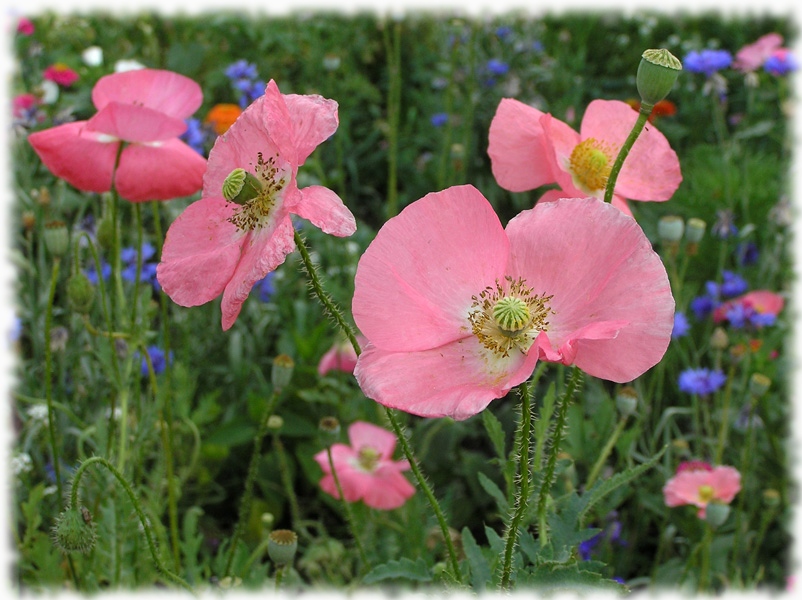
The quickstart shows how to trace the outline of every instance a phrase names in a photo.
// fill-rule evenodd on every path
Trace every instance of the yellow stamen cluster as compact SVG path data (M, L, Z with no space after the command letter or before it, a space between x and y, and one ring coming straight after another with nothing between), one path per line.
M286 173L280 173L276 165L277 154L265 160L260 151L254 169L256 178L261 184L261 188L257 194L240 206L228 220L239 229L243 231L250 231L260 228L267 223L270 212L276 204L279 194L287 183Z
M617 153L611 146L593 138L589 138L579 143L573 150L569 160L569 168L574 180L575 185L582 191L593 194L604 190L613 165L613 159Z
M376 469L380 455L378 451L371 447L365 446L358 451L358 458L359 466L364 470L368 472L372 472Z
M510 277L505 277L506 287L497 281L495 287L489 286L477 296L473 297L474 302L468 317L472 327L472 332L486 348L502 357L507 357L512 348L516 348L522 353L527 353L539 332L547 328L548 324L547 317L552 312L547 303L553 296L538 296L528 287L523 279L514 280Z
M715 496L715 492L712 486L707 485L703 485L699 487L698 493L700 501L705 503L709 503Z

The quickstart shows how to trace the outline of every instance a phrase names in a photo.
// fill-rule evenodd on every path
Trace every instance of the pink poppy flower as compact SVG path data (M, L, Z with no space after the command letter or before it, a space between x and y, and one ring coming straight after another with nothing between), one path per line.
M702 461L684 461L679 464L677 468L676 473L678 474L685 471L712 471L713 467L709 463Z
M779 294L766 290L756 290L742 295L722 303L713 311L713 318L714 322L719 323L727 319L728 312L736 308L741 308L747 317L757 315L769 315L775 317L781 312L784 306L784 298Z
M392 457L396 443L395 435L382 428L367 422L355 422L350 426L348 431L350 446L338 443L331 446L332 462L346 502L355 502L361 499L367 506L382 510L390 510L400 507L414 494L415 490L411 483L401 473L411 468L407 460L393 461ZM325 474L319 485L327 493L336 498L340 498L329 463L327 452L324 450L313 456Z
M540 201L553 201L562 197L590 197L603 198L608 177L620 149L637 119L638 113L625 102L614 100L595 100L588 105L578 133L566 124L546 113L513 99L506 98L501 101L490 126L488 151L494 176L501 187L513 192L528 191L544 185L557 183L561 189L546 192ZM619 174L612 203L626 213L631 215L626 199L646 201L666 201L673 195L682 180L678 158L663 135L651 123L643 131L630 152Z
M349 340L344 340L338 340L323 356L319 362L317 370L319 375L322 376L333 370L352 374L357 362L357 354ZM361 349L367 342L363 335L356 335L356 337Z
M741 488L741 475L735 468L728 466L717 466L710 470L702 469L695 469L680 471L666 483L663 489L665 504L670 507L685 505L693 505L699 508L697 515L700 519L704 519L706 515L706 509L709 503L714 502L729 504Z
M20 94L14 97L12 101L12 113L14 118L21 119L26 117L31 110L39 105L39 99L36 95L28 93Z
M169 71L144 69L139 71L108 75L99 79L92 92L92 100L98 112L88 120L72 122L31 134L28 139L36 152L52 173L84 192L105 192L111 190L113 184L120 196L130 201L164 200L189 195L200 189L207 162L177 137L186 130L185 119L194 113L203 100L200 86L189 78ZM114 169L120 142L125 142L115 174Z
M783 37L777 33L770 33L761 37L755 42L745 46L738 51L733 64L733 68L746 73L755 71L761 67L774 51L780 48L783 43Z
M291 213L309 220L326 233L342 237L354 233L356 226L354 217L335 193L319 185L298 189L296 178L298 169L318 145L330 137L338 127L337 102L314 95L282 95L272 79L264 94L248 107L223 135L218 137L209 155L207 172L204 177L202 198L188 207L171 225L166 235L161 262L157 268L158 281L173 301L182 306L196 306L211 301L222 293L222 327L225 331L233 325L254 284L279 266L295 247ZM250 179L255 196L241 204L226 200L223 189L232 172Z
M79 79L78 73L70 68L65 63L56 63L46 68L43 73L43 79L52 81L57 84L64 87L69 87Z
M487 200L473 186L465 185L426 195L385 223L358 263L352 307L357 326L369 341L358 360L355 375L364 393L383 405L426 417L449 416L460 421L472 416L531 376L538 359L574 364L591 375L619 382L630 382L658 362L668 348L674 320L674 302L664 266L636 221L598 199L565 199L539 204L513 218L505 230Z
M17 33L22 35L29 36L33 34L35 30L35 27L33 23L29 18L21 17L18 22L17 27Z

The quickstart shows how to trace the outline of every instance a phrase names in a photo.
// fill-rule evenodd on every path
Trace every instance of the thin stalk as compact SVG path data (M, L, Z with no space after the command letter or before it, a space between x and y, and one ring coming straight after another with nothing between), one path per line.
M567 420L567 413L575 392L581 381L581 371L575 366L565 392L559 402L557 418L552 436L545 472L539 494L537 511L538 515L538 526L541 548L548 544L548 531L546 519L546 509L551 487L553 483L555 470L559 448L563 438Z
M133 506L143 528L150 553L157 570L167 579L173 583L182 587L194 595L194 591L186 581L166 568L159 558L150 525L132 488L121 472L117 469L105 458L96 456L88 459L81 464L75 472L70 495L70 507L78 507L78 496L81 478L88 467L94 464L98 464L104 467L116 478L127 494Z
M308 532L301 523L301 515L298 500L293 488L285 449L278 435L276 433L273 437L273 445L279 461L279 467L282 483L289 502L292 525L292 529L300 533L304 534L304 537L309 537Z
M655 106L644 102L640 106L638 118L620 150L614 163L607 181L604 199L605 202L611 202L613 197L616 181L623 164L636 140L642 131L654 107Z
M626 415L621 417L615 429L602 450L598 458L594 464L589 474L585 486L585 490L590 489L595 482L614 446L624 429L629 418Z
M519 427L520 432L518 449L519 461L519 477L520 485L516 499L514 513L505 533L505 546L503 554L503 565L500 586L502 590L509 589L512 570L512 561L513 551L517 541L519 527L527 511L531 480L531 405L532 385L525 383L519 389L521 400L521 417Z
M698 592L705 592L708 585L710 566L710 553L712 538L712 528L710 524L705 521L705 529L703 539L701 543L701 563L698 587Z
M231 568L236 547L249 514L253 492L253 487L261 454L262 441L267 433L269 419L276 407L280 394L275 390L269 399L256 436L253 441L253 450L245 484L244 492L241 498L237 523L229 547L223 577L230 576Z
M386 214L388 219L396 215L398 211L397 171L398 155L398 138L400 117L401 81L401 53L400 34L401 24L398 20L393 23L393 35L391 41L386 22L383 31L383 37L387 59L388 81L387 115L388 125L388 174Z
M341 485L335 468L330 445L326 449L329 466L338 495L344 507L347 521L358 550L364 568L371 566L369 562L357 530L355 518L349 502L345 499Z
M722 412L721 423L719 431L718 442L714 462L714 464L721 464L724 447L726 443L729 426L729 412L732 389L732 384L734 377L735 366L731 364L728 375L726 387L724 391L724 406Z
M52 312L56 286L60 269L61 257L55 257L52 271L45 318L44 344L45 364L45 395L48 412L48 429L53 465L59 500L63 499L63 492L60 471L60 459L55 434L55 425L52 395L52 350L50 340L52 325Z

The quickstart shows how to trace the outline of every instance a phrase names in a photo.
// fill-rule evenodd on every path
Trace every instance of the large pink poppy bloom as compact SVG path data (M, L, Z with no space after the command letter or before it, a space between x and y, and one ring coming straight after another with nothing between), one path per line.
M192 194L200 189L206 161L178 138L186 129L185 119L194 113L202 102L202 91L198 84L187 77L164 70L143 69L138 71L107 75L98 80L92 92L92 100L98 112L87 121L76 121L31 134L28 138L35 151L51 172L82 191L105 192L111 190L113 183L120 196L130 201L165 200ZM120 143L125 143L115 174L114 169Z
M761 37L755 42L745 46L738 51L732 66L736 69L746 73L753 72L760 68L772 54L776 50L782 47L783 41L783 37L777 33L770 33Z
M588 105L578 133L565 123L535 108L513 99L502 99L490 126L488 151L494 176L501 187L513 192L521 192L556 183L561 189L546 192L540 201L552 201L562 197L590 197L603 198L608 177L620 149L637 119L638 113L625 102L614 100L594 100ZM666 201L673 195L682 180L678 158L666 139L652 124L648 124L633 146L619 174L612 203L626 213L631 215L626 199L649 201Z
M365 422L355 422L348 429L350 446L338 443L331 446L332 462L346 502L355 502L361 499L366 505L376 509L389 510L401 507L416 490L401 472L411 469L408 460L393 461L392 457L396 442L395 436L381 427ZM326 450L313 456L325 474L319 485L327 493L336 498L340 497L333 477Z
M223 135L218 137L209 155L208 168L204 176L202 198L188 207L172 224L167 232L157 275L161 287L177 304L188 307L204 304L222 294L222 327L225 331L233 325L254 284L279 266L295 247L291 213L307 219L325 232L337 236L347 236L354 233L356 226L354 217L335 193L327 188L317 185L299 189L296 180L297 171L318 145L330 137L338 127L337 102L314 95L282 95L272 79L264 94L246 109ZM224 181L237 169L247 171L259 189L255 197L242 204L227 201L223 195Z
M705 518L707 505L712 502L729 504L741 488L741 475L735 468L728 466L717 466L712 468L686 469L680 471L666 483L663 489L665 504L670 507L685 505L693 505L699 508L697 515L701 520Z
M591 375L618 382L632 381L659 361L667 349L673 327L674 305L666 270L636 221L598 199L564 199L540 204L514 217L504 229L488 201L472 185L432 193L408 206L383 226L358 263L352 307L357 326L369 342L360 356L354 373L364 393L383 405L426 417L448 416L460 420L472 416L531 376L538 359L574 364Z

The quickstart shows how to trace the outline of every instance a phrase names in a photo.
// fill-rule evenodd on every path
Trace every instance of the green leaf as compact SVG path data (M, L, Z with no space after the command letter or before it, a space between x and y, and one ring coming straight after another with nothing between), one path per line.
M461 533L463 549L471 571L471 582L474 590L483 590L491 579L492 573L492 569L478 544L468 528L464 527Z
M406 558L402 558L398 561L392 561L375 567L365 575L363 582L367 584L375 583L384 580L397 578L425 582L432 580L432 575L428 566L424 559L420 557L414 561Z
M497 417L493 413L488 410L484 410L481 414L485 428L497 454L503 464L507 459L505 447L505 435L501 424Z
M580 569L579 564L562 565L550 563L536 567L528 572L519 573L518 584L535 586L541 592L557 593L568 592L586 592L590 593L594 592L613 591L621 593L627 592L627 587L613 580L607 579L597 573Z
M510 511L509 505L506 498L500 488L482 472L478 472L477 474L480 485L487 493L495 499L499 510L504 516L509 515Z

